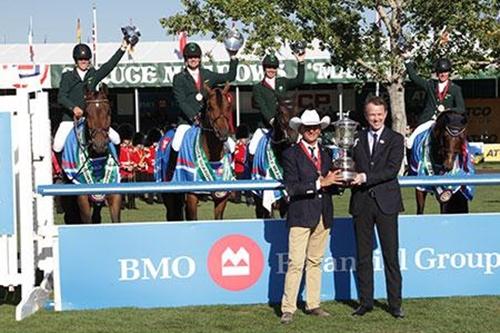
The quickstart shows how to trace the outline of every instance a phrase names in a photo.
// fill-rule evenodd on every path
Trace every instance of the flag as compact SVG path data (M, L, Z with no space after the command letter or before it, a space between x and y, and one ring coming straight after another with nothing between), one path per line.
M81 29L80 20L78 17L77 21L76 34L76 41L79 45L81 42Z
M96 6L94 5L92 9L93 9L93 20L92 31L93 59L93 66L97 68L97 21Z
M32 22L32 18L30 15L30 21L28 35L29 53L30 57L30 61L34 63L34 57L35 57L33 45L33 35Z
M182 54L183 54L183 52L184 48L187 43L187 33L186 31L182 31L178 33L179 41L179 53Z

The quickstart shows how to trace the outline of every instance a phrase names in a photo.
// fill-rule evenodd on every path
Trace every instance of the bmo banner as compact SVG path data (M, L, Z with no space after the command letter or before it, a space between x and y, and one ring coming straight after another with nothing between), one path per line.
M61 310L118 307L159 307L215 304L276 303L281 299L287 263L287 228L282 220L250 220L242 221L161 223L78 226L59 226L58 270L56 274L56 308ZM500 226L498 214L479 214L481 215L427 216L420 218L405 215L400 218L400 259L403 276L403 297L423 297L465 295L500 295ZM335 222L322 266L323 276L322 299L357 299L355 279L355 249L352 219L338 218ZM374 258L376 297L385 297L384 266L379 246L375 243Z

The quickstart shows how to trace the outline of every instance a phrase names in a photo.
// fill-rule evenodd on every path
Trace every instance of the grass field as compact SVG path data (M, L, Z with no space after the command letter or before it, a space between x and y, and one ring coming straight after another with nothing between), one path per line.
M325 302L324 307L334 315L330 318L312 318L302 313L298 313L293 324L286 327L280 326L277 310L267 305L192 307L165 309L134 309L130 308L93 311L71 311L59 313L43 310L21 322L15 322L14 317L15 308L10 301L3 300L0 292L0 333L15 332L254 332L431 332L500 332L500 297L461 297L405 300L403 306L408 317L403 320L396 320L386 313L381 305L373 312L362 318L351 318L353 303ZM499 212L500 188L496 186L476 187L476 197L470 204L470 212ZM165 213L163 205L157 204L150 206L137 199L138 210L122 210L122 221L163 221ZM225 213L225 219L249 218L253 216L253 207L242 204L230 204ZM343 196L334 198L335 208L335 216L348 216L349 190ZM404 188L403 192L406 214L415 214L414 188ZM211 202L201 202L199 215L201 219L211 219ZM435 198L428 197L426 213L437 213L439 209ZM107 212L102 216L106 224L109 219ZM56 220L61 223L62 215L56 215Z

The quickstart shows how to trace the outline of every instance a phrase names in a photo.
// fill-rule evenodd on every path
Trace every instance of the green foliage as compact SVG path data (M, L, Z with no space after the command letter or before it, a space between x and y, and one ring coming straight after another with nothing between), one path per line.
M498 10L498 2L489 0L461 0L451 3L438 0L388 0L382 1L360 0L300 0L296 1L270 0L183 0L184 12L160 20L163 27L170 33L185 30L192 34L212 34L220 40L234 20L248 36L247 51L261 55L267 51L277 49L287 41L304 40L310 43L315 39L319 40L321 48L330 51L333 64L351 69L360 79L372 78L388 85L403 76L401 41L406 40L406 46L414 49L417 62L427 69L438 56L449 56L457 65L461 72L469 73L492 63L498 64L500 55L500 39L499 24L494 20ZM441 32L449 34L448 41L443 40ZM375 12L379 12L380 22L375 22Z

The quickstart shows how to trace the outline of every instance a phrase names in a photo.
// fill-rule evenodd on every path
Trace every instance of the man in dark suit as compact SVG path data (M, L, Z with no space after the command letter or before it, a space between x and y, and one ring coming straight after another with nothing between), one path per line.
M381 97L372 97L365 102L364 113L370 128L360 131L359 140L353 150L353 158L356 164L357 175L352 183L352 192L349 211L352 215L356 237L357 249L357 259L356 263L358 290L360 305L352 315L361 316L373 309L374 288L373 283L373 249L374 229L376 225L384 261L386 284L390 313L397 318L404 318L404 313L401 308L402 298L402 278L400 270L398 254L399 247L398 234L398 215L403 209L400 187L397 179L404 153L404 139L402 135L393 131L384 125L387 114L387 105Z
M290 229L289 234L289 250L288 263L281 309L282 310L281 323L288 324L292 322L294 313L297 308L297 299L305 261L306 263L306 309L309 314L322 317L329 316L328 312L320 308L321 264L333 218L332 191L336 189L331 185L341 185L341 178L340 171L331 172L332 164L331 152L323 148L317 141L322 129L326 128L330 124L330 119L327 115L320 120L317 110L305 110L300 118L296 116L290 120L290 127L298 129L302 136L301 142L285 150L282 162L285 186L290 199L290 203L287 218L287 224Z
M195 121L197 115L204 110L206 103L207 93L204 87L205 84L212 88L219 84L234 81L236 77L237 71L238 60L234 51L227 51L230 57L229 68L228 73L217 73L202 67L201 62L202 52L200 46L196 43L190 42L184 48L183 53L185 64L185 68L174 76L173 81L174 103L176 108L178 119L178 123L183 125L178 127L172 143L174 150L178 150L183 136L185 132L189 127L184 124L192 125Z

